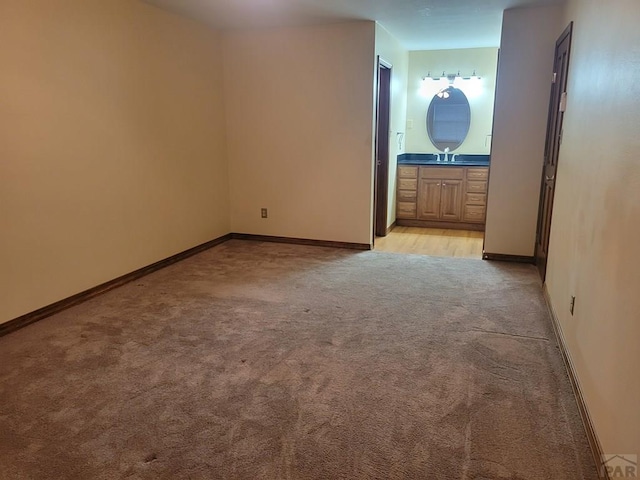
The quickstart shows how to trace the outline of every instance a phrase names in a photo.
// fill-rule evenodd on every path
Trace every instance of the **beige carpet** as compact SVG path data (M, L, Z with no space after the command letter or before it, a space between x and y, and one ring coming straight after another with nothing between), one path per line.
M545 307L536 271L532 266L253 242L229 242L0 339L0 479L372 479L565 480L598 478Z

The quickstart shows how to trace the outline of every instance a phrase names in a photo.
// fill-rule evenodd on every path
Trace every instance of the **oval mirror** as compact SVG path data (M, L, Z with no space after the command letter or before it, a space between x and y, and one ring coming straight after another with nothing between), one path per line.
M469 131L470 125L470 106L467 98L462 91L452 86L449 86L439 91L432 99L427 113L427 131L430 139L434 146L442 152L448 147L451 152L459 147L464 141Z

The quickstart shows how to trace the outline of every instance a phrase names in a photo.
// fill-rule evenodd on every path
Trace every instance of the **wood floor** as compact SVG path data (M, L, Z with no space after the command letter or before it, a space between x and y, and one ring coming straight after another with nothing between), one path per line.
M440 229L396 226L386 237L376 237L374 249L378 251L397 253L417 254L446 257L482 258L482 252L484 232L459 230Z

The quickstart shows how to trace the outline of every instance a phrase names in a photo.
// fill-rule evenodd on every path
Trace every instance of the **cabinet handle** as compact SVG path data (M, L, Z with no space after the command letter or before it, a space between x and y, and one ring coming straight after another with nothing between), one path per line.
M442 185L444 187L446 187L446 183L443 182Z

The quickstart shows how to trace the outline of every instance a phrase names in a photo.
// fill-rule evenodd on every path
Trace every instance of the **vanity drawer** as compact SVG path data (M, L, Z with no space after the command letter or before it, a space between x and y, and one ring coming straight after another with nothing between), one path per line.
M486 194L482 193L466 193L465 200L465 204L468 205L486 205Z
M398 181L398 189L401 190L417 190L417 179L411 179L399 178Z
M466 189L468 193L486 193L487 189L487 181L467 181L467 187Z
M486 210L486 206L472 206L468 205L464 207L463 221L468 222L479 223L483 223L485 220Z
M399 166L398 169L398 178L413 178L413 179L417 178L418 174L418 167L414 166Z
M414 219L416 218L416 214L417 210L415 202L411 203L405 202L398 202L397 205L396 214L397 218Z
M487 180L488 178L488 168L468 168L467 173L467 179L470 180Z
M416 190L398 190L397 195L397 200L400 202L413 202L415 203L417 198L417 194Z
M464 168L442 167L420 167L420 178L441 179L458 179L462 180L464 177Z

